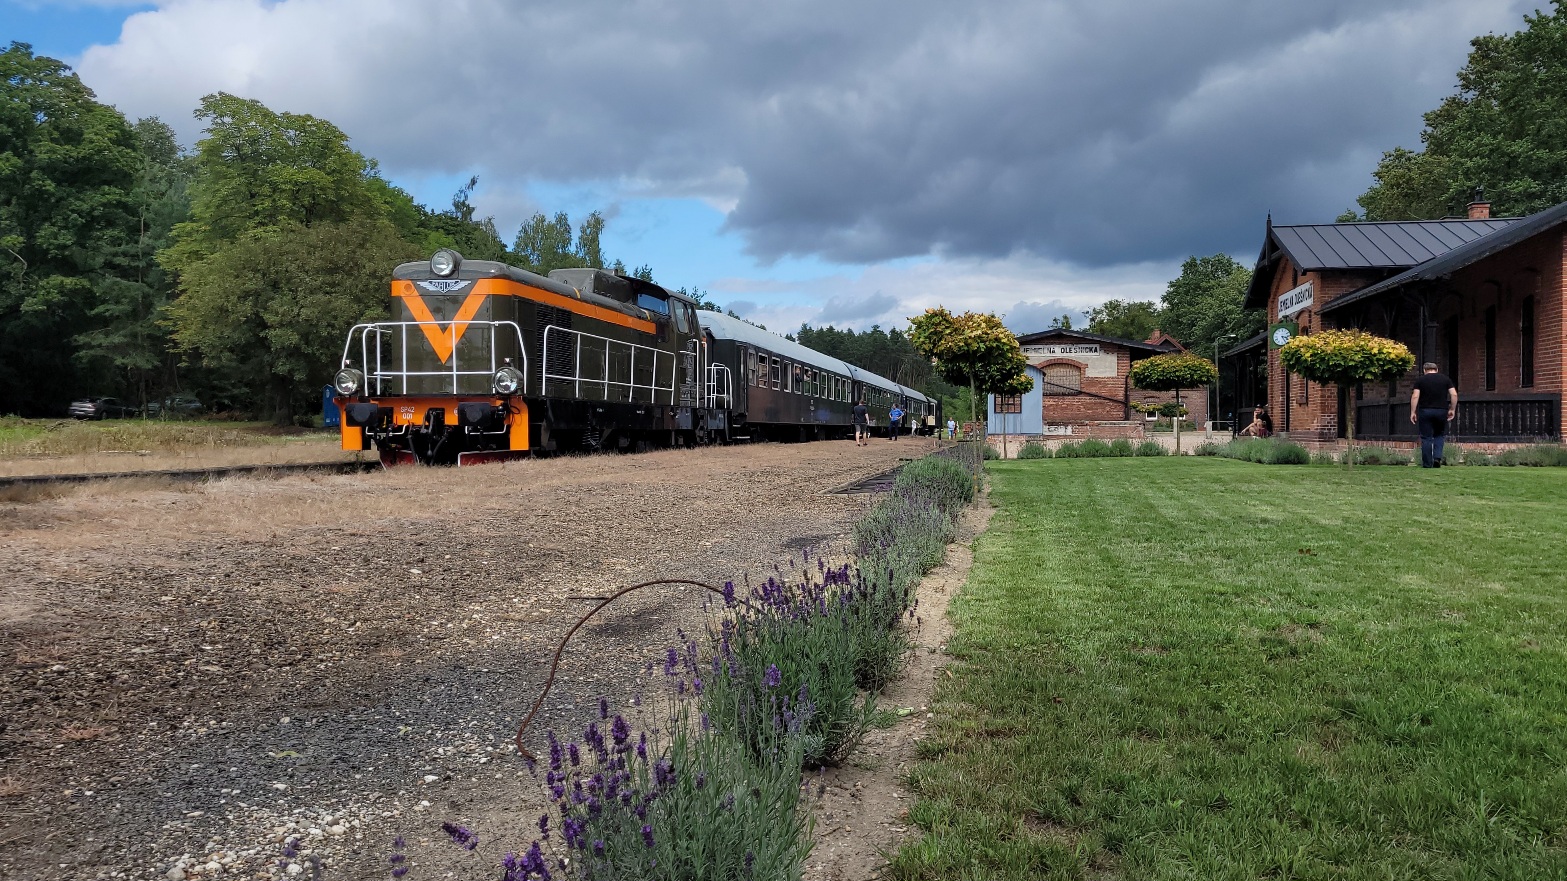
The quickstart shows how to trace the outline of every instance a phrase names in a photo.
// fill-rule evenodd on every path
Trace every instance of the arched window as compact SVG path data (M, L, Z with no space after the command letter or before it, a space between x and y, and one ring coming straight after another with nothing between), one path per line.
M1042 391L1045 396L1067 396L1081 393L1082 372L1080 368L1067 364L1056 364L1043 367L1043 375Z

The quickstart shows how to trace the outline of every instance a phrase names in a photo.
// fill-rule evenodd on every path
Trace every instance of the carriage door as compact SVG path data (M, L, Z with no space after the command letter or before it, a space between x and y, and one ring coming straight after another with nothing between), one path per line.
M700 406L701 342L696 332L697 324L692 307L686 303L671 299L670 304L677 333L679 365L679 383L678 406L683 407ZM689 428L689 425L681 424L680 428Z

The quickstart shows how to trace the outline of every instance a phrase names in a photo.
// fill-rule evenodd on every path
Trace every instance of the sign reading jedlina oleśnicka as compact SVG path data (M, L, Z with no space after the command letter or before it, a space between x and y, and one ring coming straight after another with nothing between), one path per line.
M1022 350L1025 355L1041 356L1074 355L1101 355L1101 348L1099 344L1080 344L1078 345L1061 345L1023 346Z
M1281 320L1285 318L1312 306L1314 301L1314 289L1313 282L1309 281L1280 295L1278 303L1277 319Z

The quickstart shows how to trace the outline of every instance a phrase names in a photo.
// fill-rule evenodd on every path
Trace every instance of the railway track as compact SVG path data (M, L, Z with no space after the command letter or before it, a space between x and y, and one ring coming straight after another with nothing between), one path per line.
M361 473L381 469L378 461L361 462L329 462L231 466L191 469L38 475L11 477L0 477L0 489L18 487L89 483L112 480L135 479L159 479L175 481L203 481L243 475L279 475L312 472L333 473Z

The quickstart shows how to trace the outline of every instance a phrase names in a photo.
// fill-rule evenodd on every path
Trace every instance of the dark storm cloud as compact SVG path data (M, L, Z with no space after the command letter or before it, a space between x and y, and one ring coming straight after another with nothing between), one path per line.
M839 295L831 297L823 303L816 323L823 325L857 325L862 319L879 318L897 308L900 302L897 298L878 291L868 296Z
M1381 149L1414 144L1421 114L1449 91L1474 33L1518 28L1527 5L1507 0L1319 0L1315 2L1087 0L745 2L517 4L491 0L344 0L337 2L216 0L171 6L131 18L119 44L90 50L80 65L88 84L135 116L156 112L194 134L187 115L201 94L222 89L334 120L389 169L428 174L482 172L488 182L616 180L637 193L698 195L732 210L727 221L762 259L805 254L854 263L932 253L956 257L1027 253L1091 266L1256 248L1265 210L1291 221L1332 219L1364 188Z

